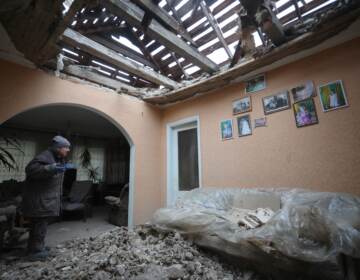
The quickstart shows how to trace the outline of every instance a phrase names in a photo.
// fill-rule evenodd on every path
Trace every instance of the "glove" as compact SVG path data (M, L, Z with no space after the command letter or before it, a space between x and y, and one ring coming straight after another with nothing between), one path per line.
M61 164L56 164L55 168L55 172L58 173L64 173L66 170L65 165Z
M64 165L55 163L53 164L47 165L45 166L45 170L59 174L57 173L64 173L65 171L66 170Z
M66 170L71 169L76 169L75 165L72 163L66 163L64 166Z

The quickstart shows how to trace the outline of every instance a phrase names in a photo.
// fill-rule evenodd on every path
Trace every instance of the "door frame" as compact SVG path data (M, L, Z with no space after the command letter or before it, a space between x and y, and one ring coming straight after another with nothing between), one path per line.
M167 170L166 206L171 206L171 205L175 198L174 197L176 194L175 190L172 187L172 182L174 175L174 163L177 167L178 163L173 162L174 154L174 148L173 146L174 142L173 138L174 132L184 126L193 124L194 123L196 124L197 134L198 155L199 187L200 189L202 186L202 168L201 153L200 120L199 116L194 116L186 118L173 122L167 124L167 151L166 149L167 157L167 162L166 166Z

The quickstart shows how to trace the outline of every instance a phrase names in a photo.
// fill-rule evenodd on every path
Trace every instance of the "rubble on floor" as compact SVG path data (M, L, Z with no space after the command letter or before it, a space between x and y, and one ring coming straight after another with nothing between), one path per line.
M128 232L127 228L121 227L89 239L81 239L65 242L50 250L51 256L47 262L30 262L24 257L0 257L0 279L6 280L29 279L89 279L106 280L115 279L148 280L152 279L161 280L171 279L246 280L255 280L266 279L255 273L242 271L237 267L221 262L218 257L204 253L191 243L185 240L177 233L172 232L164 233L159 233L150 227L138 227L132 232Z

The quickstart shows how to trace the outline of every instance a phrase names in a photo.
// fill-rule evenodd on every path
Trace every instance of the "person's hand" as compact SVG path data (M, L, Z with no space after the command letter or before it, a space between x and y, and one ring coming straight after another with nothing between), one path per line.
M71 169L76 169L75 165L72 163L67 163L64 165L66 170Z
M56 164L55 167L55 172L58 173L63 173L67 170L66 169L64 164Z
M45 169L48 171L56 173L64 173L65 171L66 170L64 165L63 164L55 163L53 164L47 165L46 164Z

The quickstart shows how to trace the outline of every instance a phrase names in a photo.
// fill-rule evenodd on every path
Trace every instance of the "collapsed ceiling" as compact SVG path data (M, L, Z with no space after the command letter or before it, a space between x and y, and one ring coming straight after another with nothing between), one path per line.
M55 0L3 0L0 6L0 20L17 49L28 59L39 67L54 70L58 76L70 75L114 89L119 92L133 95L153 104L164 104L187 98L195 94L207 91L223 85L262 66L302 49L311 47L338 33L359 17L359 1L354 0L177 0Z

